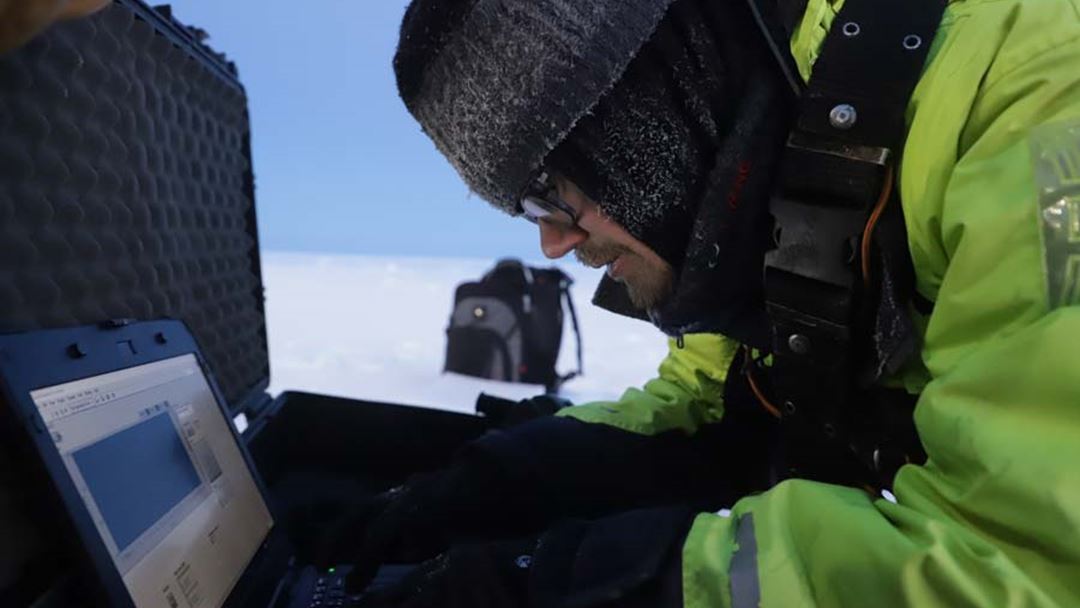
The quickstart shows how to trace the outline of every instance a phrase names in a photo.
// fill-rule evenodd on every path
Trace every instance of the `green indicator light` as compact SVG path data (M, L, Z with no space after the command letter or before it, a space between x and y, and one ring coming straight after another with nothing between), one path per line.
M330 573L334 573L336 569L337 568L332 567L328 569L329 574Z

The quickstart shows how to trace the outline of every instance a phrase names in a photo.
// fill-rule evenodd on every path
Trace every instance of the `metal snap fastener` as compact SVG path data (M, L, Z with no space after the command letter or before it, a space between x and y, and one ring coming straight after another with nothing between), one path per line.
M711 269L715 268L718 265L721 251L719 244L713 244L714 251L708 263L708 267Z
M854 126L857 121L857 111L851 104L841 104L834 107L830 112L829 119L831 125L835 128L842 130L847 130Z
M477 319L483 319L486 315L486 309L481 306L477 306L473 311L473 316Z
M811 346L811 341L807 336L800 334L792 334L788 340L788 345L791 351L796 354L803 355L809 353Z
M916 50L922 46L922 40L920 36L912 34L907 36L903 39L903 47L907 50Z
M859 24L855 22L846 22L842 27L842 32L845 36L850 37L854 37L858 36L861 32L861 28Z
M1042 219L1048 228L1059 231L1064 229L1068 223L1070 214L1067 200L1063 199L1042 210Z

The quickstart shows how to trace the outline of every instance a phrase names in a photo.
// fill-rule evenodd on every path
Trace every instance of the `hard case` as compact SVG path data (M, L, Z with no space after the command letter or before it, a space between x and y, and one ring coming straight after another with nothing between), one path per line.
M233 64L203 43L204 33L177 22L167 7L153 9L137 0L117 0L108 9L89 18L56 25L20 49L0 58L0 332L170 317L185 320L202 348L233 414L245 413L250 423L243 436L269 492L278 520L297 546L303 546L320 524L346 505L418 471L433 468L463 442L484 432L482 417L288 391L274 398L267 394L269 368L246 94ZM57 514L11 428L7 428L0 449L0 607L84 605L93 594L82 557ZM245 605L260 605L268 580L252 580ZM291 555L268 556L280 562ZM277 566L262 569L274 576Z

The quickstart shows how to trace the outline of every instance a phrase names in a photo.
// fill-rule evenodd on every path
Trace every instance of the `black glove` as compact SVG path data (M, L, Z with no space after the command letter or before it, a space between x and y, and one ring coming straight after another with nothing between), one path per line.
M583 608L657 608L681 606L681 549L695 512L684 507L633 511L591 522L576 520L563 523L546 532L538 540L526 539L479 544L460 545L420 566L395 586L365 595L359 606L363 608L554 608L568 606Z
M574 405L569 401L556 395L546 394L519 401L508 400L481 393L476 402L476 412L482 414L492 427L498 429L506 429L517 426L535 419L552 415L561 410Z
M530 518L517 507L512 491L513 484L507 483L500 470L483 461L461 457L447 469L414 476L404 484L381 494L362 505L357 505L344 517L328 528L319 544L317 565L324 566L346 563L355 565L347 580L351 591L363 590L381 565L387 563L408 564L421 562L444 552L457 543L534 533L541 525L530 525Z
M359 603L359 608L523 608L528 605L529 570L536 538L507 541L460 545L422 564L394 586L365 594Z
M400 487L383 494L369 504L355 508L353 516L331 531L334 549L325 563L355 563L350 588L361 590L382 563L415 563L442 553L454 544L538 534L553 522L575 517L594 518L626 510L687 503L704 512L732 505L738 497L761 487L770 461L760 455L771 447L751 425L739 424L734 411L720 424L707 425L690 437L677 430L650 437L599 424L590 424L567 418L543 417L502 432L491 432L465 446L446 470L414 477Z

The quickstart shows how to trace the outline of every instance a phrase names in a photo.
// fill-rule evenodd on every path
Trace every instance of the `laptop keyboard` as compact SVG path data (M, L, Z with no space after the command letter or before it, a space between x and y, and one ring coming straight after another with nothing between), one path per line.
M323 573L316 579L311 600L307 608L336 608L350 605L345 590L345 574L338 571L333 573Z
M321 571L309 566L302 569L296 582L292 587L288 608L344 608L354 605L364 594L383 590L399 583L414 569L415 565L385 565L378 570L367 588L360 594L347 594L345 580L352 568L348 566L341 566Z
M275 604L284 608L329 608L347 607L354 604L353 599L346 593L345 580L351 568L346 566L322 570L309 566L299 571L297 579L291 586L288 603L283 605Z

